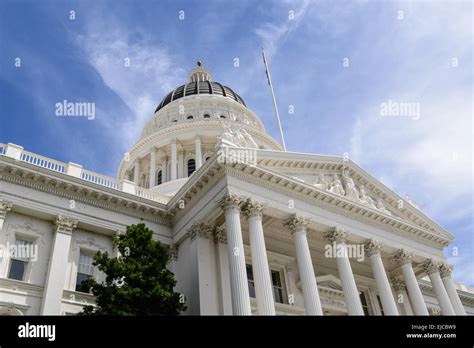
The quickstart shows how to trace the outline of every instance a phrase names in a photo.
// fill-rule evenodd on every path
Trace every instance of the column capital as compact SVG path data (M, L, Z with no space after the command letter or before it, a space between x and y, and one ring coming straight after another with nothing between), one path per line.
M392 286L395 291L406 291L406 282L399 278L392 278L391 280Z
M409 252L405 249L401 249L397 251L393 256L394 261L401 264L411 263L411 262L413 258L413 254Z
M72 234L72 231L77 227L78 221L74 219L71 218L58 215L54 224L56 232L58 232L68 234Z
M229 209L239 209L240 211L240 207L243 201L242 198L237 195L229 193L227 193L219 202L219 204L225 211Z
M429 307L428 310L429 315L432 316L441 316L442 314L441 310L433 307Z
M254 217L262 217L262 213L264 208L264 205L257 201L250 199L252 198L247 198L247 200L243 203L242 208L242 210L244 214L247 218Z
M213 235L211 227L203 223L199 223L201 224L193 224L189 231L188 231L186 235L191 241L198 237L207 238L209 239Z
M350 234L348 232L343 230L339 227L334 227L333 230L326 232L323 234L323 238L331 242L341 243L345 243L347 238Z
M217 226L214 231L214 241L217 245L219 243L226 244L227 244L227 237L226 230L224 226Z
M194 140L200 141L201 140L201 136L199 135L195 135Z
M427 259L422 265L423 271L428 275L430 275L439 271L437 262L436 262L432 259Z
M453 266L445 262L441 262L439 265L439 270L441 278L451 277L452 272L453 270Z
M369 257L376 254L380 254L382 243L375 239L371 238L365 243L364 248L364 249L368 257Z
M170 246L169 244L169 249L170 259L173 260L177 260L178 258L178 245L176 244L171 244Z
M13 205L13 203L5 201L0 201L0 218L4 218L7 212L8 212L12 209Z
M308 225L309 221L307 218L293 214L289 219L284 222L284 226L290 229L292 233L294 233L302 230L306 231L306 226Z

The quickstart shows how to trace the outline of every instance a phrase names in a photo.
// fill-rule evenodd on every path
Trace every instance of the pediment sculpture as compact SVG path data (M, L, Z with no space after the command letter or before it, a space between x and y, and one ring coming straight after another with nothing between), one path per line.
M329 185L328 180L327 181L322 173L321 172L312 184L312 185L319 189L327 191L329 189Z
M342 173L342 179L345 191L347 197L354 200L359 200L359 192L358 192L353 180L348 174L346 168L343 168Z
M366 193L364 185L360 187L359 201L362 203L375 209L376 207L373 199Z
M222 126L224 130L221 137L221 143L227 145L235 147L248 148L259 148L258 146L251 136L244 127L244 125L237 125L233 126L229 123L225 122L221 122Z
M374 199L366 192L366 188L363 186L357 187L345 168L342 171L341 179L337 174L333 174L332 180L328 180L322 172L316 177L312 183L313 186L321 190L328 191L335 194L346 197L370 207L381 211L387 214L392 215L392 214L385 206L381 198Z
M338 195L345 196L345 191L340 180L339 179L337 175L333 175L333 180L329 189L329 192L333 193Z

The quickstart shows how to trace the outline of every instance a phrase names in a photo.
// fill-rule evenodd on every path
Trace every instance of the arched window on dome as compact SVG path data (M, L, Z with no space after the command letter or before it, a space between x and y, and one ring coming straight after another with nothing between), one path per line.
M220 115L220 118L225 119L226 119L226 116L224 115Z
M189 159L187 162L187 169L188 177L192 175L192 174L196 169L195 160L193 159Z
M156 179L157 185L163 184L162 183L162 170L159 170L157 174L157 181Z
M194 117L191 115L187 116L188 121L189 120L192 120Z
M204 114L203 118L207 119L211 118L209 114Z
M209 160L210 156L206 156L205 159L205 161Z

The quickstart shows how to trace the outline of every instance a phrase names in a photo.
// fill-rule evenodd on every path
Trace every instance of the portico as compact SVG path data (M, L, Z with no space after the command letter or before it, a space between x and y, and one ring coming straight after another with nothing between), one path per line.
M259 201L255 198L227 192L219 202L223 210L224 224L219 229L219 234L227 233L227 261L229 269L230 287L233 315L257 314L262 315L275 315L277 303L272 293L272 282L269 261L284 250L281 256L292 259L285 267L293 270L299 280L295 293L286 292L287 298L282 302L294 307L294 297L302 296L298 304L307 315L324 315L327 299L321 300L317 279L327 274L334 276L340 281L343 312L352 315L365 315L361 300L367 283L366 275L371 276L370 287L374 296L366 296L365 301L379 300L369 304L378 307L378 311L387 315L398 315L427 314L423 298L415 276L408 268L409 264L405 262L401 269L398 263L401 260L412 260L413 256L404 250L387 247L377 239L357 235L357 229L344 230L336 225L313 221L309 218L295 212L292 208L284 209L267 201ZM360 242L365 253L362 263L354 257L349 258L346 251L346 256L327 259L324 255L325 246L334 243L343 248ZM409 294L400 287L399 272L403 275L408 284ZM218 226L223 222L219 214L213 219L207 220L206 224ZM286 234L286 247L277 246L282 234ZM241 252L244 248L250 250L246 260ZM252 266L252 277L247 274L249 267L245 267L246 263ZM255 291L252 297L249 293L249 282ZM365 269L364 274L356 274L353 269L361 270ZM404 305L405 309L400 313L397 303ZM251 302L256 302L256 309L252 313ZM327 289L322 287L323 297L327 296ZM404 301L399 301L400 290ZM447 294L440 302L448 298ZM383 260L399 260L393 262ZM285 272L286 277L292 276ZM390 269L385 264L390 263Z

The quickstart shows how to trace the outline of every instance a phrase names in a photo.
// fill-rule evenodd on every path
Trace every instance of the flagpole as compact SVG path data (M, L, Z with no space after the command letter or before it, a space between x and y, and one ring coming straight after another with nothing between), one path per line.
M273 103L273 105L277 122L278 125L281 138L283 150L286 152L286 146L284 137L281 124L277 105L273 88L271 80L271 78L269 70L264 51L263 46L262 49L262 53L263 59L265 66L268 83L270 87Z

